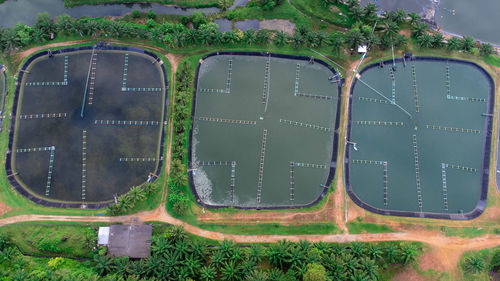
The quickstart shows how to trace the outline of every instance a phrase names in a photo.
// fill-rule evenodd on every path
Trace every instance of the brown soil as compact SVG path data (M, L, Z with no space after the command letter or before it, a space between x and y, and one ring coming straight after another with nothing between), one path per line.
M0 201L0 217L4 214L12 210L12 208L4 203L5 202Z
M53 47L69 46L72 45L86 43L91 42L93 41L85 40L73 40L75 41L70 41L55 43L39 46L31 48L17 54L16 55L17 58L21 60L30 55L40 50Z
M295 31L296 27L296 25L288 20L276 19L272 19L274 20L264 20L260 21L259 26L262 29L273 30L282 31L292 36Z
M420 275L418 273L416 270L410 267L405 270L401 272L394 277L393 277L392 281L429 281L429 279L427 279Z

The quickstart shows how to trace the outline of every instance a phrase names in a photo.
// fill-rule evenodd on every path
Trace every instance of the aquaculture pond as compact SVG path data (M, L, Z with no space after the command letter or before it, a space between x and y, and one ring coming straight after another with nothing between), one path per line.
M165 107L165 80L163 65L155 56L138 49L128 50L124 48L120 50L83 48L83 50L73 50L56 51L51 55L44 52L31 59L22 70L14 107L14 120L9 147L11 151L11 162L7 163L7 173L13 175L15 187L29 192L30 196L44 199L38 203L57 201L81 203L85 207L97 202L110 201L117 195L125 193L133 186L144 183L150 177L154 179L161 161L160 147Z
M190 184L200 203L205 206L232 206L244 208L254 208L299 207L314 203L323 197L334 175L335 167L338 120L339 78L326 63L307 58L265 54L213 54L200 62L199 67L193 114L193 123L190 147Z
M369 210L382 214L459 219L468 219L479 215L485 207L487 193L493 106L493 81L486 71L475 64L461 61L429 58L408 58L404 60L399 59L395 69L390 61L385 61L384 66L376 64L363 69L351 90L351 98L346 161L347 165L346 173L348 193L357 204Z

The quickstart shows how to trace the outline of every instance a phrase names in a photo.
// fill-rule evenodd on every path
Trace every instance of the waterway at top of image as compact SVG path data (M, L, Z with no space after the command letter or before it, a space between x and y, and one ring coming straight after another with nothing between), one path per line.
M381 11L394 11L400 9L402 9L408 12L423 13L425 8L431 4L431 0L403 0L405 1L397 0L361 0L361 5L364 6L370 3L373 3L377 5Z
M62 0L9 0L0 5L0 26L7 27L11 27L19 22L23 24L30 25L34 24L38 13L46 12L52 17L56 17L62 14L67 14L75 18L84 17L84 16L93 17L122 16L135 10L146 12L152 9L155 13L162 14L189 15L195 12L201 12L205 14L209 14L218 12L219 8L202 8L198 9L194 8L184 9L174 6L167 6L159 4L118 4L96 5L85 5L69 8L65 7ZM237 4L241 4L239 0Z
M435 20L440 28L449 33L462 36L471 36L482 41L500 45L500 22L499 12L500 10L500 1L496 0L479 0L475 1L461 0L440 0L435 16Z

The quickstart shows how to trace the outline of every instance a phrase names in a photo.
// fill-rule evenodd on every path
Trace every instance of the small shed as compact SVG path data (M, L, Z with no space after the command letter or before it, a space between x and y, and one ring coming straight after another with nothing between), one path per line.
M145 258L149 256L151 247L152 225L112 225L107 228L109 229L107 235L108 239L107 244L104 244L106 241L106 227L99 227L98 245L106 245L108 248L108 254L113 257L118 257L127 256L131 258ZM102 240L101 237L101 232L102 234Z
M362 54L367 53L367 45L362 45L358 46L358 53Z

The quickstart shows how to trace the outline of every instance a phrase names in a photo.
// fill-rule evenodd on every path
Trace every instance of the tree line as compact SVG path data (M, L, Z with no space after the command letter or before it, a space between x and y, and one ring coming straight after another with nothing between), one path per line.
M104 246L92 251L91 259L79 261L62 258L42 259L23 256L8 237L0 235L0 278L7 280L160 280L175 280L184 281L188 280L211 281L215 280L234 281L293 281L297 280L312 281L320 280L341 281L349 280L356 281L379 280L383 272L390 267L402 267L411 264L423 250L421 244L411 242L351 243L345 244L301 241L296 243L283 240L271 245L252 244L248 246L240 246L229 240L211 243L189 237L181 226L160 225L154 225L150 257L143 259L130 259L126 257L112 258L107 255L107 250Z

